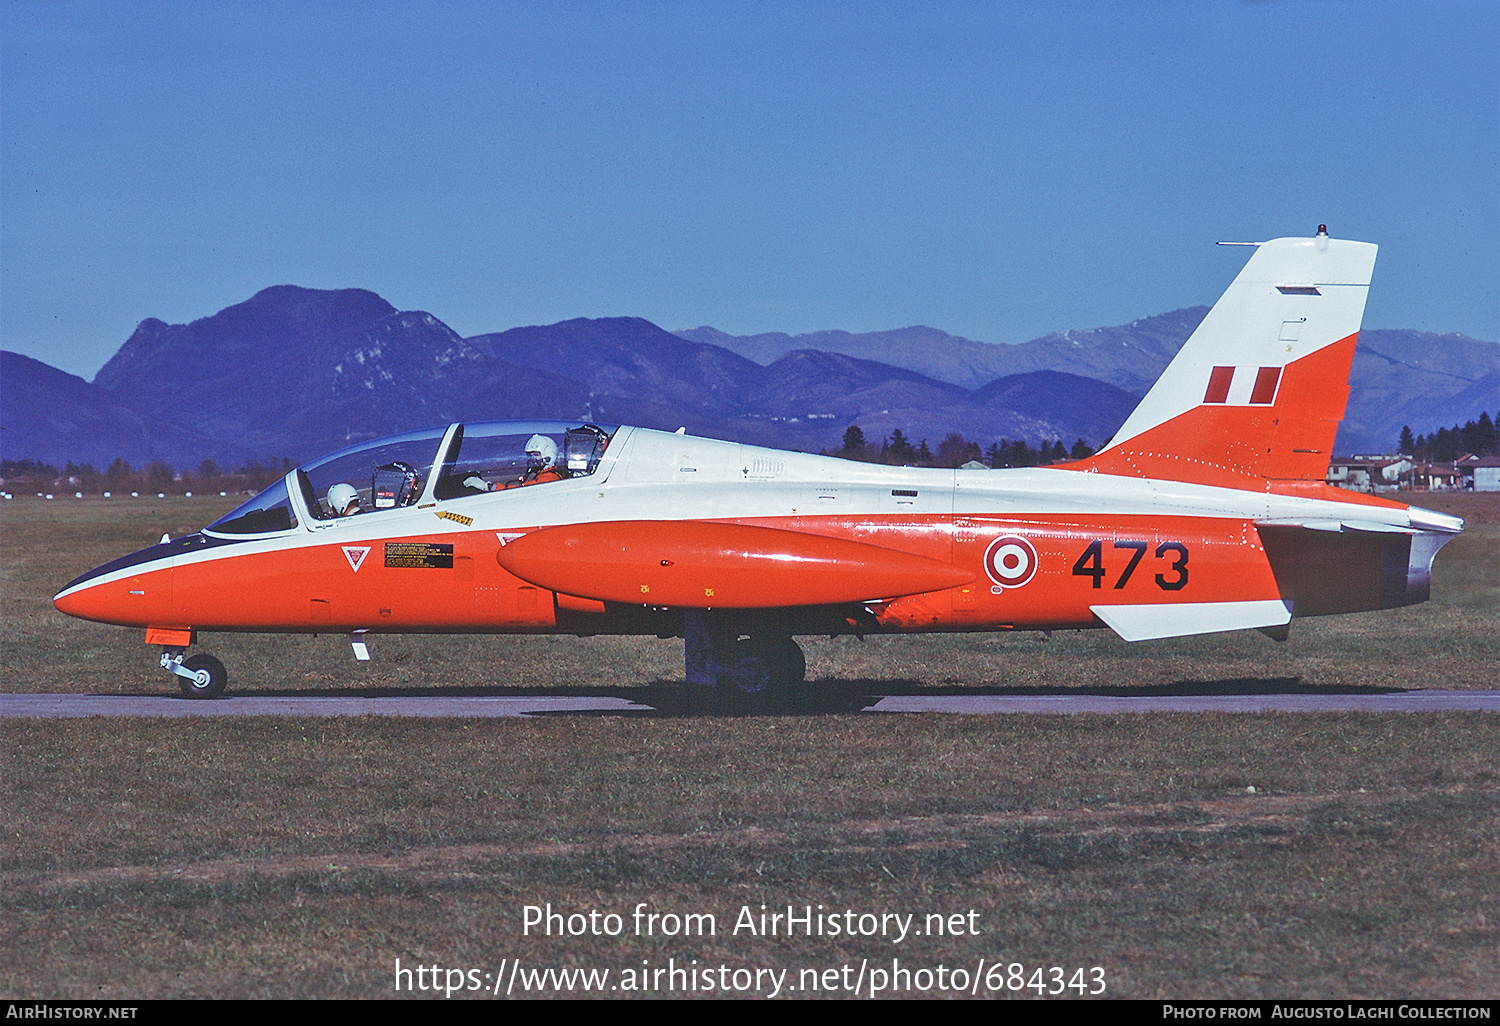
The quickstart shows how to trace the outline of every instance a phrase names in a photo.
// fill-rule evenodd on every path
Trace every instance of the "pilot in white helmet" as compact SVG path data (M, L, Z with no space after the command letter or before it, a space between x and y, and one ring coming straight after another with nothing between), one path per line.
M336 517L345 517L361 512L359 495L356 489L350 484L341 482L331 486L327 494L327 501L329 508Z
M561 480L564 476L556 471L557 451L556 442L548 436L535 434L526 442L527 467L521 483L527 484Z

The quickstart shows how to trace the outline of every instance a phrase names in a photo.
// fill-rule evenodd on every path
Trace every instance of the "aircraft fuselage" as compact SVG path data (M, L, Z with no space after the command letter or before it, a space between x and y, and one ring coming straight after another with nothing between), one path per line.
M1454 518L1320 487L1284 494L1096 474L1065 468L940 470L888 467L635 428L622 428L594 475L320 522L305 513L298 531L241 540L199 533L142 551L121 568L100 567L60 593L57 607L75 616L129 626L204 631L590 633L636 632L653 609L785 607L814 631L903 632L1089 628L1103 625L1099 607L1146 608L1164 621L1208 603L1287 603L1297 612L1335 613L1403 605L1424 599L1431 552L1411 545L1412 532L1457 530ZM730 540L694 557L687 533L702 523L762 529L766 565L753 574ZM1339 581L1295 569L1316 553L1340 563ZM529 540L533 549L517 577L506 566ZM914 593L912 574L925 566L939 576ZM816 592L801 590L815 570L829 580ZM795 539L807 551L785 552L776 543ZM577 546L568 543L585 525L593 532ZM1297 530L1306 523L1337 525L1337 530ZM892 560L882 577L881 554Z

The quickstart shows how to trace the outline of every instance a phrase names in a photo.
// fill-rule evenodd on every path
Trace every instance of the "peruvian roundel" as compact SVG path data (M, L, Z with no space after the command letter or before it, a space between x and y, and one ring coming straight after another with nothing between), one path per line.
M1038 558L1035 549L1026 539L1016 536L1003 536L992 542L986 552L984 563L986 573L994 584L1000 589L1020 587L1029 582L1036 572Z

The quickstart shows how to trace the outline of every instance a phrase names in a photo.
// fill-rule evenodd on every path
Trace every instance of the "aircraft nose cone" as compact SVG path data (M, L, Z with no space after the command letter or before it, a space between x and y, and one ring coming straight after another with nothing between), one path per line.
M121 557L96 567L69 582L53 599L55 608L68 615L101 622L132 626L158 621L171 611L173 560L173 545L162 543Z
M81 586L73 585L53 598L53 605L61 612L77 618L107 622L119 622L122 611L113 608L117 603L104 593L112 589L105 585ZM125 591L116 587L115 591Z
M166 567L127 577L110 579L100 574L101 579L91 580L99 571L95 571L71 583L54 597L53 604L61 612L77 618L126 626L144 626L160 621L171 613L171 567Z
M53 603L56 609L68 615L77 617L82 616L78 591L68 594L61 593L53 598Z

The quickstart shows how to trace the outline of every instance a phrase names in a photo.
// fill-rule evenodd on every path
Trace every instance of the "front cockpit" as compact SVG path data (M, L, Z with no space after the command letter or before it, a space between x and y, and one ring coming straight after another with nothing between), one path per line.
M429 429L363 442L298 467L288 475L202 530L205 535L240 538L280 533L303 526L303 519L315 522L382 513L411 506L597 475L608 444L618 428L571 422L484 422Z

